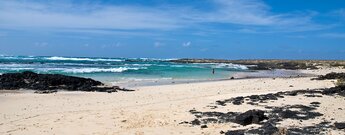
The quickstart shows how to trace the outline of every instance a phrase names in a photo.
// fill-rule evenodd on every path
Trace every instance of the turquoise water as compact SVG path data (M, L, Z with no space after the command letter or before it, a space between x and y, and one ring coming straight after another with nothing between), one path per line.
M12 72L33 71L37 73L61 74L68 75L91 78L105 82L137 81L146 80L201 80L224 79L231 77L232 73L248 70L245 66L232 64L217 64L213 63L201 64L182 64L169 62L169 59L160 59L138 58L102 58L80 57L69 57L47 56L0 56L0 74ZM212 69L215 69L215 74L212 74Z

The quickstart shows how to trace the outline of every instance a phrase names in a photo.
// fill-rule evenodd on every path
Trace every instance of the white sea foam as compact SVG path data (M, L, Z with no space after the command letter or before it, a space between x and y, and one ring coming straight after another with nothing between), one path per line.
M3 60L4 59L17 59L17 57L13 56L1 56Z
M93 59L90 61L105 61L116 62L120 62L124 60L119 59Z
M167 80L173 80L173 78L166 77L158 78L136 78L127 77L123 78L120 78L121 81L152 81Z
M131 60L136 60L149 61L164 61L177 60L176 58L165 59L153 58L127 58Z
M37 58L30 57L28 58L22 58L20 59L27 60L33 60Z
M93 73L108 72L114 72L114 73L118 72L122 72L130 70L134 70L145 69L143 68L134 68L124 67L120 67L118 68L77 68L65 69L61 72L72 73Z
M34 70L34 68L11 68L5 67L7 68L0 68L0 70L4 70L15 71L30 70Z
M113 73L118 73L130 70L134 70L147 69L145 68L135 68L127 67L109 68L39 68L21 67L1 67L0 70L13 71L19 71L30 70L35 71L40 73L43 72L54 72L71 73L100 73L104 72Z
M0 54L0 59L16 60L21 60L19 59L26 60L34 60L35 58L34 57L30 57L16 56L9 56L3 55L1 56Z
M166 65L172 67L181 68L190 67L188 68L192 67L197 68L201 68L201 67L194 65Z
M82 61L88 61L93 59L85 58L73 58L59 57L53 56L55 57L50 57L45 59L52 60L67 60Z
M126 83L141 82L155 82L162 81L166 81L175 80L172 78L167 78L169 77L163 78L165 77L159 78L134 78L127 77L123 78L119 78L118 80L110 82L111 84L115 85L121 83Z
M11 67L27 67L32 65L30 64L20 64L12 63L10 64L0 64L1 69L2 68Z
M248 67L244 65L234 64L228 63L230 64L224 63L219 63L221 64L216 64L215 67L218 68L227 68L240 69L244 70L248 69Z
M120 62L124 60L118 59L107 59L99 58L95 59L87 58L82 58L66 57L62 57L55 56L46 58L48 60L64 60L79 61L105 61Z
M153 65L151 64L123 64L126 66L146 66L147 67Z
M244 70L248 69L248 67L244 65L235 64L229 63L195 63L193 64L198 64L211 65L213 69L214 68L225 68L236 69L240 69Z
M51 63L53 64L48 63L51 65L60 65L73 66L91 66L96 64L91 64L77 63Z

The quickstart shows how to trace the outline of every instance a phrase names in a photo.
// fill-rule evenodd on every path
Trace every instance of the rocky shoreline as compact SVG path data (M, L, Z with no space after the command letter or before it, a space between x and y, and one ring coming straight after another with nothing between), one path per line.
M232 60L212 59L179 59L175 60L170 60L170 62L181 63L229 63L234 64L245 65L251 70L262 70L283 69L296 70L301 69L320 69L318 68L322 66L325 67L341 67L345 68L345 61L343 60Z
M79 91L86 91L90 92L93 91L102 92L106 92L110 93L120 91L134 91L128 89L117 87L119 86L106 86L101 82L88 78L75 77L57 74L38 74L30 71L26 71L21 73L7 73L0 76L0 90L16 90L21 89L38 90L34 93L46 94L47 93L53 93L58 91L56 90Z
M254 124L259 124L260 126L256 128L244 129L236 130L220 131L221 134L230 135L258 134L273 135L286 134L290 135L315 134L322 134L326 133L327 129L344 130L345 128L345 121L333 122L324 119L319 123L314 124L313 126L295 127L279 127L278 125L280 122L288 119L293 120L299 120L300 122L311 119L314 119L324 115L316 110L320 106L321 102L312 102L308 105L297 104L280 106L270 106L265 103L281 100L288 96L303 96L309 98L321 98L324 96L329 96L345 98L345 86L343 85L331 87L332 88L305 90L298 90L281 92L258 95L242 96L234 97L229 99L219 100L215 102L215 105L208 106L209 109L214 110L220 107L224 107L230 104L235 105L249 104L247 105L264 107L264 110L253 109L255 110L249 110L243 113L238 112L198 111L194 109L189 111L196 118L191 122L185 121L179 124L189 124L193 126L199 126L202 128L207 128L207 125L213 123L236 123L243 126ZM314 80L337 79L345 79L345 73L330 73L311 79ZM337 108L340 109L345 109L345 108Z
M188 122L186 121L179 124L190 124L196 126L207 127L207 124L214 123L236 123L244 126L252 124L257 124L262 125L255 129L221 131L219 132L227 135L256 134L264 134L271 135L280 133L285 132L284 134L321 134L328 128L340 129L344 129L345 122L339 122L333 123L329 121L325 120L319 123L314 126L298 127L291 128L283 127L278 127L277 124L282 121L288 119L300 120L301 121L312 119L319 117L323 115L322 113L315 111L319 106L320 102L311 102L309 106L299 104L282 106L281 107L264 105L265 103L274 101L282 99L286 96L292 96L303 95L310 98L319 98L323 96L332 96L337 95L345 97L345 86L340 86L321 90L300 90L259 95L254 95L243 97L236 97L229 99L218 101L216 101L216 106L209 106L210 109L215 109L219 106L227 106L227 103L231 103L234 105L240 105L244 103L255 106L261 106L265 108L265 110L249 110L243 113L235 112L219 112L215 111L205 112L198 111L194 109L189 111L197 118L192 121Z

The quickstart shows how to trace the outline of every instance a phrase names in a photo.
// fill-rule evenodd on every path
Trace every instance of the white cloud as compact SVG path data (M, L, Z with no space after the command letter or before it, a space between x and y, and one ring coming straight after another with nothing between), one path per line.
M123 29L127 30L140 29L168 29L177 28L178 26L174 18L169 17L166 13L162 12L158 9L153 9L142 7L111 6L102 6L92 5L75 7L75 5L63 5L59 4L55 5L51 4L29 3L24 3L16 1L0 1L0 17L2 20L0 26L5 27L27 27L50 28L75 28L108 29Z
M252 26L253 31L268 31L262 27L280 31L291 31L291 29L305 31L324 28L315 24L311 20L314 14L275 14L270 11L270 7L261 1L257 0L209 0L216 6L215 10L209 11L205 11L196 9L191 6L180 7L162 6L158 7L138 6L103 5L91 4L82 4L78 5L70 3L56 2L55 3L49 2L40 3L27 1L15 1L17 0L7 1L0 1L0 28L42 28L59 29L82 30L93 31L97 28L102 34L104 30L170 30L184 28L189 28L194 26L198 28L203 26L203 23L222 23L231 25ZM250 30L244 27L243 30ZM108 32L115 32L113 31L105 31Z
M273 27L300 26L309 25L312 23L311 20L312 16L316 13L312 12L303 14L277 14L271 13L269 7L261 1L257 0L214 0L216 4L220 7L215 11L206 13L196 13L190 17L197 22L206 22L204 23L211 22L218 23L233 24L249 26L264 26Z
M189 41L187 42L182 43L183 48L184 47L188 47L191 46L191 42Z
M206 13L202 15L199 16L199 21L220 22L225 23L229 23L245 25L269 25L273 24L276 20L275 20L277 17L269 15L268 12L268 7L260 1L252 0L214 0L214 1L219 8L215 12L211 13Z

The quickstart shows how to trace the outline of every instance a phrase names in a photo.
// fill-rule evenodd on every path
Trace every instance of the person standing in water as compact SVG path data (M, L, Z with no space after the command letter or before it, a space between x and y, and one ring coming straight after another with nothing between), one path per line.
M213 68L212 70L212 74L215 74L215 69Z

